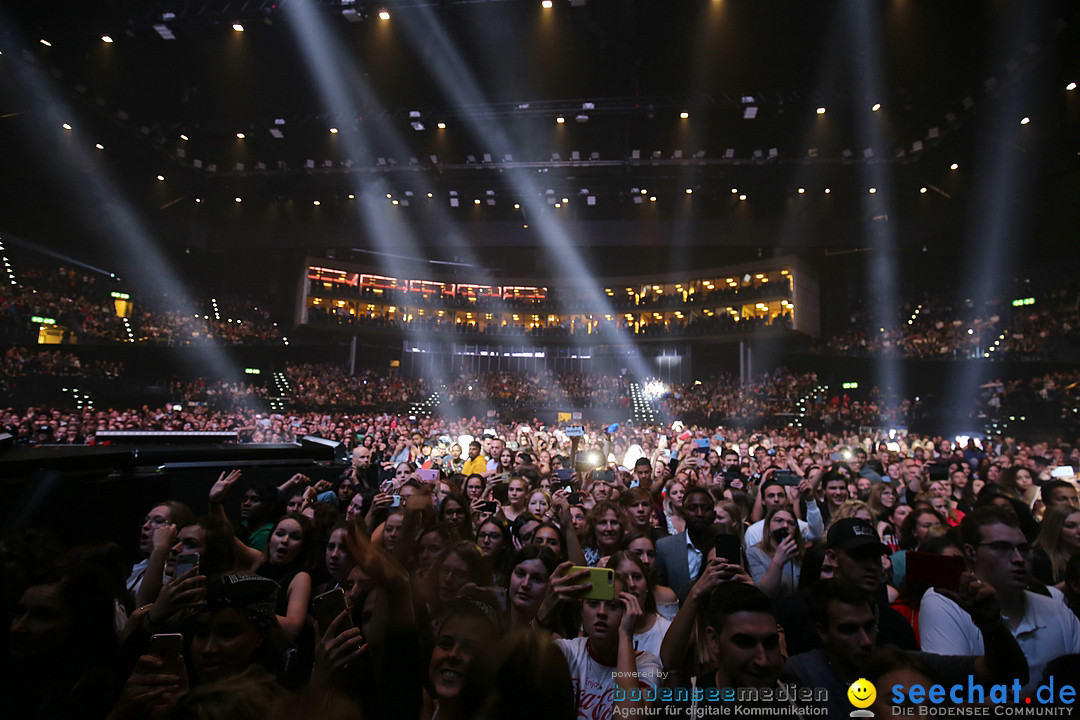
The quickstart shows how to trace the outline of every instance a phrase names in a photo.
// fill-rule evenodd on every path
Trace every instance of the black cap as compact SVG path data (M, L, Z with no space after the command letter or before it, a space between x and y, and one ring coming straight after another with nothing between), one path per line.
M243 614L257 626L263 628L268 627L276 620L275 609L279 587L273 580L249 573L238 573L220 576L211 580L208 584L205 599L205 609L212 611L228 608L236 609Z
M889 548L882 543L874 527L867 521L857 518L845 518L835 522L829 529L827 536L827 548L839 548L847 551L851 551L875 545L883 554L889 552Z

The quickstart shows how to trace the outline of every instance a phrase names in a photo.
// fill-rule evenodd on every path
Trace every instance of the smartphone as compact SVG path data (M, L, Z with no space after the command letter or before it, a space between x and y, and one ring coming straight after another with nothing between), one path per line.
M607 470L593 472L594 481L597 482L614 483L614 472Z
M716 536L715 541L716 557L725 559L728 563L742 565L742 551L740 538L736 535L723 533Z
M706 455L710 447L710 441L706 438L698 438L694 440L696 447L697 451L705 451Z
M402 503L402 499L400 495L396 493L392 496L391 503L391 507L400 507Z
M564 484L572 480L573 471L570 468L560 468L552 471L552 477L560 481L560 484Z
M342 588L336 588L315 597L311 600L311 609L312 615L318 625L319 632L325 632L330 625L347 607L345 592ZM348 627L352 627L350 619Z
M385 493L389 492L393 488L394 484L394 480L390 480L388 479L380 484L380 492Z
M565 433L567 437L584 437L584 430L583 426L569 426L565 428Z
M772 531L771 536L773 540L774 545L778 545L790 534L787 528L782 528Z
M197 575L200 557L199 553L186 553L178 556L174 577L179 577L195 567Z
M569 569L569 575L582 571L589 571L588 581L593 586L590 590L584 593L581 597L585 599L611 600L615 598L614 578L614 570L610 568L598 568L574 566Z
M421 480L429 484L433 484L439 480L440 472L438 469L434 468L429 469L421 468L416 471Z
M965 571L965 563L960 557L913 551L906 551L906 580L913 585L919 585L927 587L940 587L944 589L955 591L959 590L960 576Z
M927 468L928 481L945 481L949 479L949 466L946 464L932 464Z
M790 487L796 487L802 479L792 471L788 470L778 470L773 473L772 478L778 482L781 486Z
M574 491L569 492L568 501L570 505L581 505L581 496L580 492Z
M156 634L150 637L148 648L148 653L163 662L162 673L180 674L180 658L183 647L183 635L178 633L170 633L168 634Z
M483 501L478 506L478 512L495 513L499 511L501 505L496 501Z
M831 463L839 463L843 462L843 458L841 453L837 452L833 452L829 454Z

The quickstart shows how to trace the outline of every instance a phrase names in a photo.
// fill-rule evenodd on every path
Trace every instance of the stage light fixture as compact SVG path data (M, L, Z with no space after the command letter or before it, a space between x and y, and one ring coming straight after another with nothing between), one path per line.
M237 132L235 136L239 139L245 139L246 135L242 132Z
M237 32L244 32L244 26L240 23L235 23L232 25L232 29Z
M95 146L95 148L99 150L103 150L105 149L103 145L100 143L96 143Z
M101 38L102 42L109 44L113 43L114 41L112 37L108 35L102 35Z
M824 115L826 112L826 108L824 107L818 107L816 111L817 115Z
M559 124L564 124L566 119L562 116L558 116L555 121Z
M339 130L335 127L331 127L329 130L330 134L338 134Z
M950 165L950 169L956 171L954 170L958 170L958 166L959 167L957 163L953 163Z
M1030 123L1030 118L1026 116L1025 117L1021 119L1020 124L1022 125L1026 125Z
M387 21L390 19L390 13L385 10L381 10L378 15L380 20Z
M1070 91L1074 90L1078 87L1076 82L1071 82L1066 86L1065 90Z
M543 9L550 9L554 6L552 0L542 0L541 4Z
M164 176L159 174L159 175L155 176L158 181L163 181L165 180Z
M65 123L62 126L63 129L67 130L71 130L72 128L71 124Z
M804 194L805 192L805 188L801 187L799 187L797 191L799 195L800 194Z
M871 108L872 112L876 112L880 110L881 106L881 104L879 103L875 103Z
M239 204L240 203L242 202L242 198L239 197L235 197L234 199L235 203Z
M876 194L877 190L877 188L875 187L870 187L869 190L869 194Z
M927 191L927 187L923 186L925 187L921 187L919 191L921 195L922 194L925 194Z
M684 120L689 118L689 113L685 111L684 111L680 113L680 118Z
M189 137L185 134L181 134L179 138L183 141L188 141L189 139Z
M321 204L322 203L318 200L313 201L313 203L314 206L320 206Z
M446 125L445 122L438 122L437 124L437 128L441 130L442 130L446 129Z

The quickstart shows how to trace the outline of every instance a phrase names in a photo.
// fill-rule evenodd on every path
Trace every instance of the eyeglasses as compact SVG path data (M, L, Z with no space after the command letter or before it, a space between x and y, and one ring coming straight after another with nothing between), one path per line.
M478 533L478 540L487 540L494 541L499 540L502 536L502 534L497 532L490 533Z
M1022 543L1016 544L1004 541L980 542L978 546L983 546L987 547L994 552L1002 555L1011 556L1013 552L1017 552L1022 556L1027 556L1031 551L1031 546L1026 543Z

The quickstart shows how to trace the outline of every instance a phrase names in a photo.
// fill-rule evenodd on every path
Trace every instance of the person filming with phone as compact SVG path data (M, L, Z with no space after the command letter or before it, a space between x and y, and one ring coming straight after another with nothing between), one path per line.
M798 584L805 544L799 527L792 511L783 505L770 510L764 521L767 531L760 542L746 549L748 565L755 584L770 597L784 596L793 594Z

